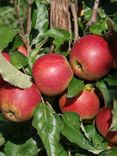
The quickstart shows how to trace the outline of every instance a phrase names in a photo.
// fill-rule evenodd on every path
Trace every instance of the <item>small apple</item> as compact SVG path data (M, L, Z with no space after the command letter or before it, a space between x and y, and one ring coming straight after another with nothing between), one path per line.
M96 116L96 120L95 121L97 129L104 138L111 143L117 144L117 131L111 132L113 131L109 131L110 126L112 121L112 117L111 108L102 107L104 108L100 109L100 110Z
M19 46L17 49L19 52L26 56L28 56L28 52L24 46Z
M0 92L0 97L1 111L5 118L11 121L18 122L20 122L28 120L31 118L36 107L40 102L41 100L41 94L39 90L37 88L35 84L32 84L32 86L28 88L24 89L21 89L11 85L7 83L6 83L1 87Z
M86 80L96 80L103 77L104 76L108 73L112 66L113 59L110 50L110 46L109 48L108 42L107 42L101 37L97 35L87 35L83 37L78 41L76 41L71 50L70 57L70 63L74 73L79 77Z
M50 54L46 54L37 59L33 66L32 73L34 80L36 84L39 89L44 95L51 96L57 95L61 93L67 88L69 83L71 80L73 76L73 73L69 64L67 60L63 55L55 53L48 53Z
M68 98L66 95L66 93L62 95L60 99L59 100L59 104L61 112L74 112L78 114L79 114L81 119L85 119L87 120L91 119L98 113L100 105L100 103L99 99L94 91L94 88L92 88L86 87L89 85L86 85L83 91L78 95L72 98Z

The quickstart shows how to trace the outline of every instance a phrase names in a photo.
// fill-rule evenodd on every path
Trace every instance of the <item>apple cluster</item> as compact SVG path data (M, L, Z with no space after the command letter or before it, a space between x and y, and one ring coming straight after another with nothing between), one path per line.
M113 136L113 132L109 132L109 127L111 123L112 119L111 108L100 108L100 99L96 92L96 88L91 85L87 84L88 83L92 84L94 82L102 78L107 75L112 68L116 64L113 56L112 49L109 45L108 42L98 35L86 35L74 43L72 48L68 59L61 54L57 53L49 53L42 56L37 59L34 63L32 70L32 76L34 81L32 86L30 88L22 89L16 87L4 82L0 90L0 97L1 111L6 118L12 121L16 122L20 122L28 120L31 118L36 107L41 101L43 95L52 97L53 96L58 96L60 97L58 102L61 113L68 112L74 112L78 114L82 120L89 120L95 118L97 128L100 133L108 140L112 142L117 143L115 138L117 138L116 133L114 133L114 139ZM67 89L69 84L74 76L84 81L86 84L84 88L81 93L74 97L68 98L67 95ZM3 52L4 57L10 62L10 57ZM21 53L23 48L22 47L18 49ZM27 52L25 50L25 56L27 56ZM1 76L0 81L4 81Z

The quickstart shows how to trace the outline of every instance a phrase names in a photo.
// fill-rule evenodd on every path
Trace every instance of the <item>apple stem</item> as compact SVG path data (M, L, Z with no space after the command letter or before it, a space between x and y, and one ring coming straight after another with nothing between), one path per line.
M91 19L88 21L86 29L87 28L88 28L97 21L97 16L99 4L100 0L95 0L92 13Z
M84 90L91 91L95 90L94 89L93 84L86 84L84 88Z

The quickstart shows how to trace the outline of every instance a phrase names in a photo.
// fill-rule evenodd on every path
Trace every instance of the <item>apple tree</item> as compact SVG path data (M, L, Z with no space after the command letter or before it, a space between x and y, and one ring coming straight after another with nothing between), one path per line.
M0 156L88 156L117 156L117 0L30 0L0 0Z

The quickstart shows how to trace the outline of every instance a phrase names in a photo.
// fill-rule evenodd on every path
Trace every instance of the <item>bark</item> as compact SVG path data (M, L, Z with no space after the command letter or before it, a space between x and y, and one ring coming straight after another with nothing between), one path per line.
M56 27L70 31L69 30L69 0L51 0L50 15L50 27L53 28L53 27L56 28Z

